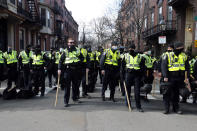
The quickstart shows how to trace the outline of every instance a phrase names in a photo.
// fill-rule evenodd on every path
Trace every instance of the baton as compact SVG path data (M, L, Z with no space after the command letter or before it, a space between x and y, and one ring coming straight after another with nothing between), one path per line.
M86 85L88 85L88 71L86 71Z
M128 106L130 113L132 109L131 107L130 102L128 95L128 92L127 91L125 82L124 81L124 86L127 99Z
M187 76L187 71L185 71L185 80L186 86L191 93L191 87L189 81L187 81L188 77Z
M60 86L60 74L58 74L58 86L56 92L56 96L55 105L54 106L56 107L58 99L58 94Z

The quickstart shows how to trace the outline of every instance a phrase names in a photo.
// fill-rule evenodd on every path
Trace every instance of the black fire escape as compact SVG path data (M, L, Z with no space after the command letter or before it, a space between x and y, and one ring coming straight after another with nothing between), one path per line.
M35 2L35 0L27 0L28 6L32 19L33 22L39 22L40 21L39 14L37 6Z

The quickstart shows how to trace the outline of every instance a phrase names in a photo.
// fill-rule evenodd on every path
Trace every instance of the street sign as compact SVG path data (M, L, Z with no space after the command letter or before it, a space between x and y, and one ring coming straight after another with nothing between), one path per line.
M159 44L166 44L166 36L159 36Z
M197 16L196 17L195 15L194 20L197 21Z

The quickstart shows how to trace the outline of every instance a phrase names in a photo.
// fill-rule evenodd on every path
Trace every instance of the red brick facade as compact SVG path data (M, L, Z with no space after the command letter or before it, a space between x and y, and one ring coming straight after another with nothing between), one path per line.
M25 49L26 45L30 44L34 46L39 44L43 50L48 50L52 47L61 47L65 45L68 37L73 37L78 42L78 25L75 21L70 13L65 6L65 0L22 0L21 4L18 0L15 0L15 3L11 3L10 1L4 0L0 0L0 23L1 21L0 30L0 43L2 47L2 50L6 51L8 44L18 51ZM57 22L61 22L61 27ZM42 12L40 11L42 7ZM55 5L56 2L56 7Z

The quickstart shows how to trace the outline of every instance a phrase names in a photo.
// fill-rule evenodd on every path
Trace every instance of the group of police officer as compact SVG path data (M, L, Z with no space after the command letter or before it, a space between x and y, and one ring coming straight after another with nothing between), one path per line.
M1 81L7 79L7 88L3 91L3 95L2 93L4 99L10 99L18 97L21 98L29 98L38 95L39 91L41 92L39 96L44 96L45 94L45 78L47 74L49 78L49 86L52 87L52 74L56 79L57 77L57 71L61 52L54 49L53 49L49 52L42 52L40 46L37 46L33 48L31 45L27 45L26 49L17 54L17 51L13 50L10 45L9 47L8 45L8 50L5 52L0 51L0 59L1 77L0 75ZM14 87L12 84L14 81Z
M109 85L110 93L110 100L116 102L114 97L115 93L115 88L119 85L121 93L126 98L126 104L128 107L131 103L131 86L134 86L134 95L137 109L140 113L144 111L141 105L141 96L142 92L145 94L144 99L148 102L147 94L151 92L155 74L159 75L161 78L161 93L163 94L164 106L165 107L164 114L170 113L170 103L172 102L173 111L179 114L183 114L179 107L179 98L180 92L187 95L182 95L182 100L184 103L192 91L194 104L196 101L196 91L197 65L196 58L189 58L184 52L184 44L179 42L169 45L166 52L156 59L152 54L151 49L145 48L144 52L137 51L134 43L130 43L126 51L121 45L119 48L117 42L112 42L110 48L104 49L99 46L97 51L92 51L91 45L86 45L80 48L76 44L72 38L69 38L66 48L59 51L55 49L51 49L51 51L46 53L41 51L40 46L36 46L32 51L31 46L27 46L25 50L21 52L17 56L17 52L8 47L8 51L4 53L0 50L0 68L2 73L4 69L5 64L8 71L7 79L8 79L7 87L4 91L5 98L9 96L8 94L17 88L21 89L20 95L28 97L27 95L32 96L38 95L39 91L42 92L40 96L44 96L45 90L45 77L47 72L49 80L49 87L52 87L52 76L57 79L54 84L57 84L58 79L60 79L61 90L64 90L64 101L65 107L69 106L70 91L72 86L72 98L74 103L81 103L80 98L80 92L79 88L82 82L82 97L91 98L88 94L94 91L98 76L98 74L102 85L102 89L101 96L103 101L106 101L105 92ZM15 82L15 86L12 88L12 82ZM3 76L1 72L1 81ZM17 76L20 82L17 82Z

